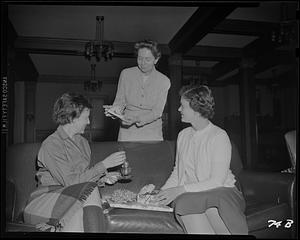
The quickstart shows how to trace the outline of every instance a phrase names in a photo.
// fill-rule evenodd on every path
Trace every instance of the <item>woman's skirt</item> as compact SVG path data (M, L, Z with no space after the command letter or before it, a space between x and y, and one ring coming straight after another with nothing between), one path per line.
M205 212L209 208L217 207L220 216L231 234L248 235L248 228L245 213L244 215L245 207L245 202L242 193L235 187L231 188L227 187L221 187L201 192L193 192L185 193L181 195L175 200L174 205L174 210L176 218L184 229L184 225L180 217L180 216L184 215L193 214L200 214Z

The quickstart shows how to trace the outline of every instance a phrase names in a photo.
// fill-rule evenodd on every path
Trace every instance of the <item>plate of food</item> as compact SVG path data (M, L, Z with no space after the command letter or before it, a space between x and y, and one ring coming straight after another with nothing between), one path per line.
M137 196L137 194L129 190L125 189L117 189L110 195L105 197L106 201L109 202L110 205L115 203L115 204L119 203L117 204L125 203L136 202Z
M110 196L106 198L106 200L109 204L111 207L120 208L134 209L147 210L159 211L172 212L173 210L174 209L167 206L161 205L157 202L153 201L155 196L157 193L153 184L149 184L147 185L146 185L140 190L138 194L135 193L131 191L124 189L119 189L114 191Z

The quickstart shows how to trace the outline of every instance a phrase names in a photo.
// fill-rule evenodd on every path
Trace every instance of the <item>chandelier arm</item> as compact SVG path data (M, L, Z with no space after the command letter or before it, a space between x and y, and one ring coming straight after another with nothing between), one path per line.
M101 24L100 20L101 22L101 18L102 17L98 16L96 18L96 37L95 39L97 43L100 43L101 39Z
M102 46L104 43L104 16L101 16L100 19L100 42Z

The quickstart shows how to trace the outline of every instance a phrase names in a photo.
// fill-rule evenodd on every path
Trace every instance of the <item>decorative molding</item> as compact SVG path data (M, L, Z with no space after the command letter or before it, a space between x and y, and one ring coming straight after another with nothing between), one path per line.
M40 37L29 37L19 36L15 41L15 48L19 51L25 51L31 53L52 54L65 55L84 56L85 44L89 42L89 40L81 39L52 38ZM115 56L113 57L120 57L135 58L134 51L134 42L109 41L109 42L113 43ZM159 46L163 55L169 55L170 53L169 47L165 44L160 44Z
M63 55L84 56L84 47L88 40L76 39L53 38L37 37L25 37L21 36L16 39L15 43L15 47L18 52L26 52L34 54L44 54ZM191 48L183 57L184 59L199 60L226 60L229 58L242 58L242 49L238 48L221 47L201 46L198 45ZM115 57L122 58L135 58L134 51L134 42L128 42L110 41L114 44L115 52ZM171 52L167 44L159 44L163 56L170 56Z
M57 75L40 75L38 78L38 82L45 82L64 83L73 83L81 84L85 83L83 82L90 79L90 76L75 76ZM103 84L118 84L118 78L110 77L96 77L96 80L99 80L103 82Z

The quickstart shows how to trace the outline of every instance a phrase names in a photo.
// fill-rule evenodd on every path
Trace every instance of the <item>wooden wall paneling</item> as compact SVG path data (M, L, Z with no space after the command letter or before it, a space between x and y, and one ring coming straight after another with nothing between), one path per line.
M255 100L256 92L254 74L254 60L243 58L240 64L240 70L239 74L240 82L240 103L241 125L242 149L243 149L241 155L245 165L248 169L252 169L255 165L257 158L257 140L256 117L256 98Z
M181 87L182 79L182 56L179 54L175 54L169 57L169 66L171 85L168 96L168 128L169 136L168 136L170 140L174 140L176 139L181 127L180 114L179 116L178 110L180 103L179 91Z
M158 62L156 66L157 70L164 74L170 78L169 65L169 59L168 55L162 55ZM169 102L169 98L167 98L167 101L162 115L162 119L163 123L162 124L163 138L165 139L169 139L168 124L168 116ZM172 82L171 83L172 85Z
M35 120L36 114L35 109L36 109L35 105L36 101L36 82L32 81L31 82L27 81L29 82L25 82L25 142L35 142Z

